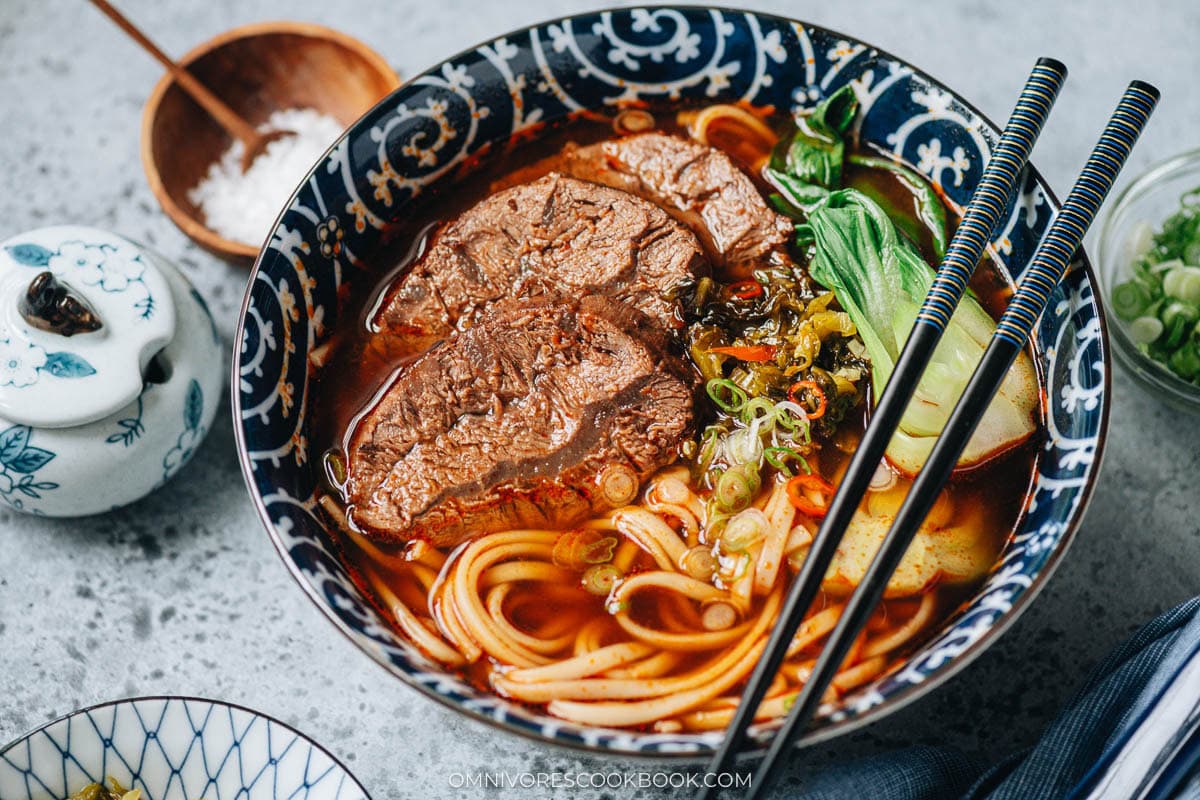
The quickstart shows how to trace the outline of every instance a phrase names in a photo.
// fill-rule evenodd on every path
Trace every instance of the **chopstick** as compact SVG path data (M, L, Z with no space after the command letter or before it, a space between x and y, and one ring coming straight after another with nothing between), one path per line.
M917 319L925 324L915 325L897 361L896 367L873 413L871 423L858 446L797 577L792 584L763 653L753 671L723 742L709 765L709 773L725 773L740 750L756 712L785 655L787 647L811 605L838 546L905 411L913 389L930 360L946 324L963 293L1012 192L1067 74L1066 66L1055 60L1041 57L1032 70L951 241ZM696 794L697 800L708 800L716 795L716 787L704 787Z
M1039 245L982 358L925 463L913 483L889 531L859 586L853 593L794 704L753 778L746 800L757 797L772 784L784 763L779 759L818 709L824 692L881 597L889 581L930 510L1013 363L1019 355L1077 249L1157 103L1158 89L1136 80L1126 89L1056 218Z

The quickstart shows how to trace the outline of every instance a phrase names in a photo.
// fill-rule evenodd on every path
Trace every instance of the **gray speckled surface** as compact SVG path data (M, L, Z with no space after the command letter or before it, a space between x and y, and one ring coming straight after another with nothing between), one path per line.
M336 633L287 576L250 507L237 466L227 404L193 464L155 496L110 515L75 521L29 519L0 511L0 742L78 706L131 694L196 693L250 705L298 726L344 759L377 799L406 797L418 785L429 798L485 795L449 787L448 773L627 768L533 745L461 719L392 680ZM1114 379L1113 422L1103 477L1070 556L1035 604L994 647L935 694L864 730L807 752L791 779L831 761L915 742L950 743L992 759L1029 743L1091 665L1141 621L1200 590L1200 536L1195 475L1200 468L1200 418L1181 417L1144 396L1118 369ZM794 2L763 0L754 5L844 30L917 62L999 119L1007 112L1029 63L1047 53L1067 61L1073 73L1034 159L1056 188L1064 191L1127 77L1144 77L1165 91L1160 112L1132 159L1133 169L1197 144L1200 6L1189 0L1138 3L1037 0ZM160 213L145 183L137 154L140 107L160 71L80 0L0 0L0 239L35 226L64 222L98 225L147 242L181 265L210 303L227 342L231 338L245 275L196 249ZM451 53L509 29L594 3L542 0L505 3L281 0L125 0L122 7L175 54L235 24L284 16L319 21L363 38L409 76Z

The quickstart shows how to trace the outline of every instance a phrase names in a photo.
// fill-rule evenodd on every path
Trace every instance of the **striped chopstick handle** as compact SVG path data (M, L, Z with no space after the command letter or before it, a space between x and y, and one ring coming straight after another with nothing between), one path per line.
M1022 167L1026 162L1066 77L1067 71L1064 65L1053 59L1041 58L1035 66L1019 98L998 145L988 161L968 208L957 228L928 294L916 319L941 331L947 326L987 245L991 232L996 228Z
M748 730L784 658L795 634L820 590L823 578L908 405L913 388L928 365L946 324L916 325L903 345L890 380L886 383L871 418L800 569L788 591L764 650L751 674L724 738L708 766L711 773L727 772L744 743ZM1066 67L1051 59L1040 59L1031 71L1010 120L981 177L948 250L954 264L944 263L939 273L958 272L956 290L952 279L943 296L957 304L1006 204L1008 198L1066 76ZM809 682L805 686L775 737L745 800L751 800L767 790L785 752L811 716L823 691L808 692ZM695 800L712 800L719 790L713 784L699 789Z
M1065 273L1072 258L1155 107L1159 97L1158 90L1142 81L1133 81L1125 91L1070 193L1037 250L1032 262L1018 282L1018 289L998 324L996 335L1021 349L1048 302L1051 294Z
M1115 179L1157 101L1157 90L1137 81L1126 91L1063 208L1041 242L1029 271L1037 276L1028 285L1023 279L1016 295L1031 298L1021 314L1005 315L1011 327L995 334L913 483L861 581L843 607L843 611L752 780L748 800L760 796L778 775L785 760L781 757L818 710L823 695L884 594L886 587L931 509L1023 345L1024 335L1014 343L1009 337L1022 330L1027 334L1055 284L1067 263ZM860 445L833 503L839 500L865 444ZM909 344L921 333L939 335L942 329L928 327L915 330ZM815 554L825 525L812 544L804 570ZM878 415L863 438L864 444L876 428ZM888 402L886 389L879 408Z

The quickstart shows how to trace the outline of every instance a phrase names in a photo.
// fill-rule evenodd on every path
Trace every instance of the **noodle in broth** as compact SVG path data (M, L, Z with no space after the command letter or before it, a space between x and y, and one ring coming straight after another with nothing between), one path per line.
M319 498L340 536L351 572L405 637L431 659L462 674L479 686L581 725L692 732L725 728L737 707L740 690L762 652L786 591L821 521L789 498L790 469L770 469L745 508L756 534L730 546L730 515L714 513L714 487L689 470L690 458L660 470L626 503L565 530L518 529L484 533L450 549L418 540L398 545L373 541L349 520L335 486ZM845 660L825 699L831 703L896 668L976 587L1018 519L1032 474L1037 441L1032 440L953 480L923 531L923 555L894 582ZM756 717L761 722L783 715L807 678L825 640L836 624L863 556L850 545L825 580L824 589L793 641ZM385 375L402 366L379 355L375 364L360 356L379 351L360 336L322 352L321 386L328 387L323 430L334 451L348 421ZM562 141L602 137L602 126L580 120L455 182L453 196L432 196L412 231L453 213L464 201L518 175L522 181L549 170ZM680 114L679 126L699 142L725 150L755 175L778 137L770 120L737 106L715 106ZM834 436L813 436L797 455L832 489L865 423L862 408L854 407ZM863 505L862 521L887 520L911 482L891 473ZM993 267L979 270L972 287L987 307L1002 301L1008 285ZM903 187L884 176L857 169L851 176L895 197L898 208L906 203ZM820 418L811 404L793 404L807 436Z

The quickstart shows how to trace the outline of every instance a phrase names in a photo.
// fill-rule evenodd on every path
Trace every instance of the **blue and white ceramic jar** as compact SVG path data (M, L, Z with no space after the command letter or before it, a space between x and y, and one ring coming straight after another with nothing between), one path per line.
M211 317L199 295L173 266L157 255L116 234L84 227L60 226L23 233L0 244L0 501L19 511L52 516L78 516L102 512L132 502L170 479L189 458L211 425L222 384L221 343Z

